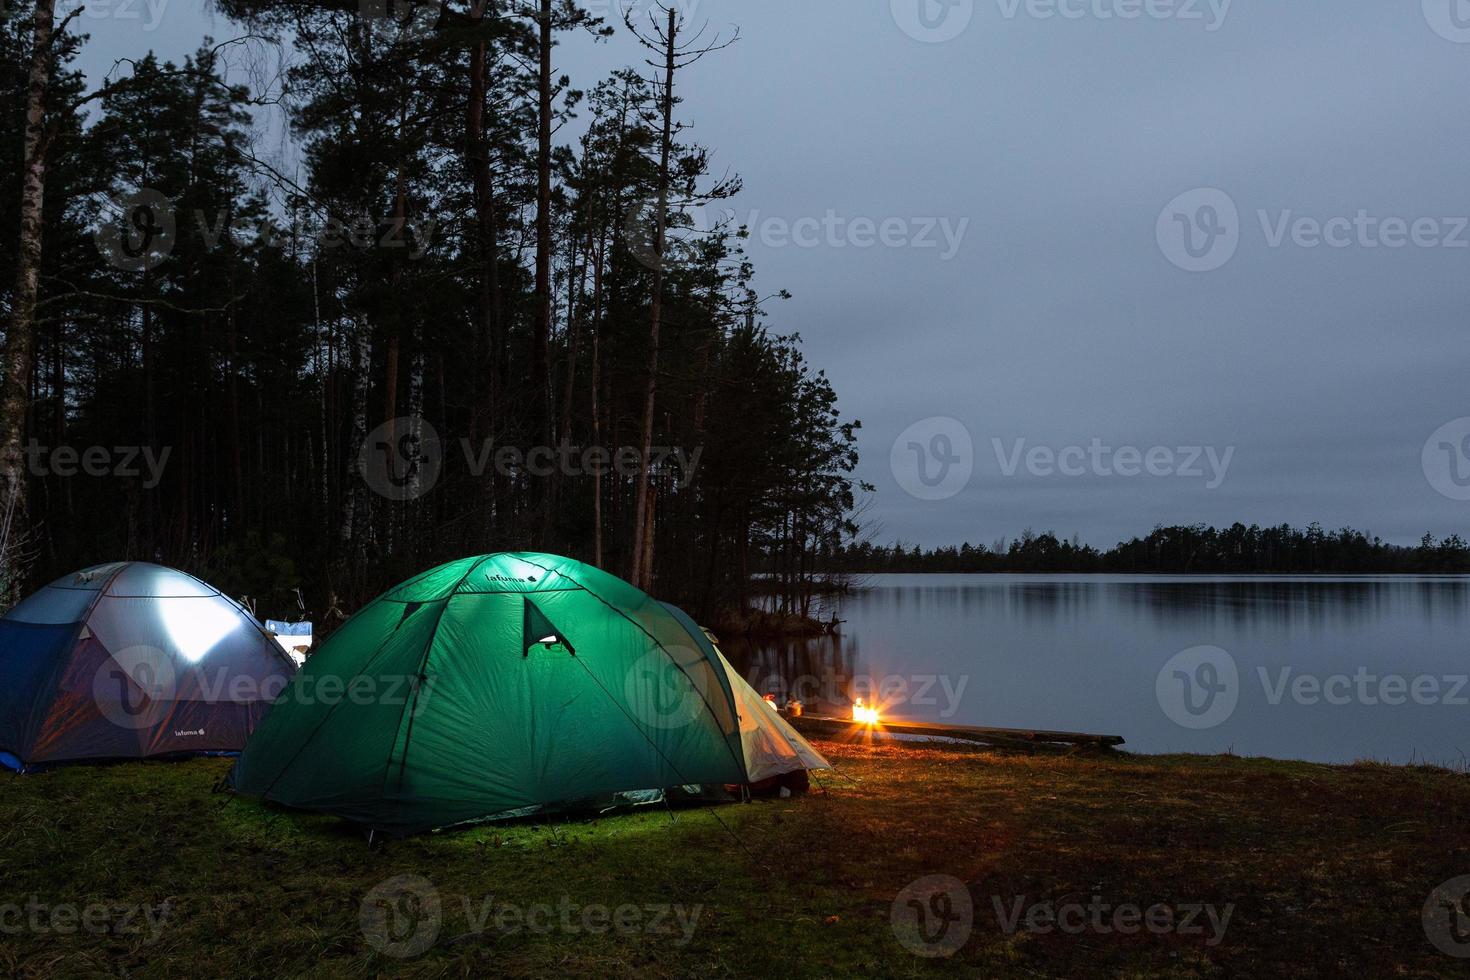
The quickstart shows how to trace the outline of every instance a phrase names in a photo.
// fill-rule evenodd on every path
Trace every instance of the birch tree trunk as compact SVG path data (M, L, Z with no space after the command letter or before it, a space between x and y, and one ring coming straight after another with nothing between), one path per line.
M351 435L348 443L352 452L359 454L367 436L367 418L371 353L370 326L359 320L353 324L352 355ZM355 470L361 455L351 455L348 459L348 471L343 494L343 514L339 537L346 548L346 557L351 561L363 552L363 543L357 533L358 527L366 525L365 515L366 501L365 487Z
M599 234L594 270L593 302L594 306L591 328L590 401L590 412L592 424L592 445L600 448L602 441L599 390L601 383L601 354L600 345L603 311L603 279L607 231L605 227ZM593 471L593 501L594 567L604 568L604 540L602 524L602 467L598 466Z
M54 0L36 0L33 15L32 47L24 130L18 268L11 320L4 350L4 380L0 390L0 492L5 496L0 514L0 589L9 592L14 586L16 542L24 532L26 515L26 473L22 444L29 407L29 388L34 356L34 334L42 250L47 149L46 118L54 24Z

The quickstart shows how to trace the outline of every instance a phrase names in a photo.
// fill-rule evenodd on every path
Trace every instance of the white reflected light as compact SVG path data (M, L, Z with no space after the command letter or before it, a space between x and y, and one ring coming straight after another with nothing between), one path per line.
M236 627L240 615L228 604L217 598L167 598L159 601L162 622L171 642L183 657L191 663L196 663Z

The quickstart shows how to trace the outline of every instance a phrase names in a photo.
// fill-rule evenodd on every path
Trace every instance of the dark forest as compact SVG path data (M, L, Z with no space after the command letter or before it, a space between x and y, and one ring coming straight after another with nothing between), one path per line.
M20 271L0 284L6 339L0 482L6 487L5 588L9 595L98 560L147 559L198 572L268 614L307 609L328 624L397 580L461 554L536 548L585 559L709 616L742 605L757 567L806 574L819 543L830 550L852 531L856 422L841 417L829 380L803 357L795 324L780 321L781 292L759 296L739 229L700 216L741 187L732 160L715 160L688 131L679 80L739 40L733 31L716 37L674 13L615 26L638 32L649 58L584 90L551 72L551 50L566 35L613 29L565 0L524 8L478 0L370 11L353 2L223 3L241 36L205 42L182 65L143 56L94 79L75 71L80 26L47 3L14 5L0 28L5 111L0 130L0 221L22 232L1 242L0 265Z

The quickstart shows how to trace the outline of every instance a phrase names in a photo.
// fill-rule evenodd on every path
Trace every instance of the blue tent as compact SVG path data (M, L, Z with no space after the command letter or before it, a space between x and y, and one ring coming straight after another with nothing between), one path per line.
M148 563L126 562L95 566L54 581L0 617L0 762L16 770L67 761L121 759L237 751L295 671L289 657L244 608L210 586L185 573Z

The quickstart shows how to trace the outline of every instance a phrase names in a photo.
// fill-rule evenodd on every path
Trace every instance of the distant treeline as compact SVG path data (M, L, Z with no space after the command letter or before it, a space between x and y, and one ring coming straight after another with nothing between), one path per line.
M1315 523L1303 530L1286 525L1265 528L1237 523L1226 529L1203 526L1156 527L1148 536L1121 543L1105 552L1079 541L1059 539L1054 533L1036 533L1028 528L1019 538L1008 542L1003 539L988 547L968 543L929 550L897 543L889 547L866 542L834 550L825 556L823 571L845 573L914 572L1070 572L1134 573L1443 573L1470 572L1470 547L1458 534L1439 540L1427 533L1416 547L1396 545L1347 527L1330 533Z

